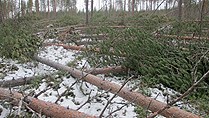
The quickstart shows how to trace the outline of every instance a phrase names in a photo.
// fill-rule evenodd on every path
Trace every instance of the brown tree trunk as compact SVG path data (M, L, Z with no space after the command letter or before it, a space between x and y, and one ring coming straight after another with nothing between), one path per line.
M56 10L57 4L56 0L53 0L53 7L54 17L56 17Z
M72 109L68 109L64 107L53 103L47 102L33 98L29 96L25 97L24 96L23 102L27 103L27 106L33 110L40 114L46 115L47 117L58 118L96 118L96 117L88 115ZM0 100L5 100L11 102L15 105L19 105L18 104L23 97L22 94L18 93L14 91L6 90L2 88L0 88Z
M12 87L24 85L30 84L37 80L37 79L40 80L44 79L50 76L50 75L47 74L47 75L36 76L28 77L21 78L9 80L4 81L0 81L0 87L6 88L7 87ZM127 71L128 70L124 67L119 66L115 66L113 67L99 68L95 68L84 70L85 72L90 73L94 75L103 74L118 73L126 73Z
M134 15L135 2L135 0L132 0L132 15Z
M41 58L37 56L34 56L34 59L37 60L37 61L52 67L56 69L70 72L72 76L77 77L75 78L83 79L83 80L92 84L102 89L110 92L114 94L114 93L118 92L118 94L117 95L121 97L142 107L147 109L147 107L150 111L155 112L165 107L166 105L166 104L156 100L152 98L147 97L139 93L128 90L129 89L125 87L124 86L120 92L117 91L122 87L120 85L107 81L91 74L88 74L86 73L70 67L65 66L59 63L54 62L46 59ZM165 110L161 113L160 114L166 117L179 118L198 118L200 117L196 115L180 109L176 107L171 107Z

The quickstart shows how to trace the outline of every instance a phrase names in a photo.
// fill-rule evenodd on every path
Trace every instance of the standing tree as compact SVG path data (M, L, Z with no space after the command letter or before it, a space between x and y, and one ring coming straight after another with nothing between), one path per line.
M182 19L182 0L179 0L178 3L178 17L179 23Z
M28 13L32 14L33 2L33 0L28 0L27 6L28 12Z
M24 0L21 0L21 12L22 16L24 16L26 11L26 4Z
M3 8L2 1L0 0L0 24L3 20L3 15L2 10L3 12L2 6Z
M48 13L48 18L50 18L50 1L48 0L47 1Z
M91 20L93 17L93 6L94 2L95 1L91 0Z
M128 0L128 10L130 13L131 9L131 0Z
M56 17L56 10L57 4L56 0L53 0L52 3L53 3L53 7L54 17Z
M132 15L134 15L135 2L135 0L132 0Z
M35 4L36 12L39 16L39 7L40 9L39 4L39 0L35 0Z
M88 25L89 21L88 20L89 18L88 13L89 11L88 6L89 0L85 0L86 10L86 25Z
M45 15L46 11L46 0L40 0L40 4L41 12L44 12Z

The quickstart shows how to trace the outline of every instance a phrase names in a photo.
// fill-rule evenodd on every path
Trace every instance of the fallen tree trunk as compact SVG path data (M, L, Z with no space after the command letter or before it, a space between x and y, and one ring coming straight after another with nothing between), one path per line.
M61 46L65 49L68 49L82 51L86 51L87 49L83 46L76 46L63 44L56 44L52 43L48 43L43 46Z
M149 97L147 97L139 93L128 90L129 89L125 87L119 92L118 91L121 87L120 85L107 81L91 74L88 74L86 73L70 67L65 66L61 64L51 61L50 60L41 58L37 56L34 56L34 59L37 60L37 61L52 67L59 70L62 70L70 72L72 76L73 76L80 79L80 78L87 82L88 82L104 90L109 91L114 94L117 92L119 93L117 94L117 95L121 97L142 107L148 109L153 112L156 112L166 106L166 104ZM160 113L160 115L162 115L166 117L179 118L198 118L200 117L196 115L180 109L176 107L171 107L167 109Z
M68 49L82 51L89 51L100 52L100 49L98 48L93 49L89 49L84 46L76 46L72 45L60 44L50 43L48 43L43 46L61 46L65 49Z
M120 66L116 66L114 67L100 68L91 69L85 70L86 73L90 73L94 75L102 74L117 73L122 73L127 72L127 68Z
M43 101L38 99L27 96L28 97L24 97L23 102L26 103L27 106L36 112L40 114L45 115L48 117L59 118L96 118L95 116L91 116L78 111L72 109L68 109L62 106L60 106L56 104L48 102ZM21 94L17 92L8 90L1 88L0 89L0 100L5 100L11 102L15 105L19 105L18 104L23 97L22 94Z
M42 79L47 77L49 75L43 75L45 76L40 76L26 77L15 79L9 80L3 81L5 80L1 81L0 82L0 87L13 87L23 85L30 84L35 80L38 78Z
M93 45L99 43L96 41L79 41L81 42L76 42L76 45Z
M36 76L30 77L26 77L15 79L3 81L0 81L0 87L12 87L24 85L30 84L35 80L38 78L40 78L40 80L41 80L47 77L48 76L50 75L44 75L42 76ZM85 72L90 73L94 75L102 74L117 73L122 73L127 72L127 69L124 67L118 66L114 66L116 67L99 68L97 68L89 69L85 70Z

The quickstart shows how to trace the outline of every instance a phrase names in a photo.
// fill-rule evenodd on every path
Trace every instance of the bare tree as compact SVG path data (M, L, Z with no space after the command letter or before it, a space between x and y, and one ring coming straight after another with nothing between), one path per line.
M2 1L0 0L0 24L3 20L3 14L2 12L3 8L2 10L3 4L2 6Z
M132 15L134 15L135 2L135 0L132 0Z
M93 12L94 8L93 10L94 1L92 0L91 0L91 20L93 17Z
M178 20L181 21L182 19L182 0L179 0L178 5Z
M39 0L35 0L35 3L36 13L39 14L39 7L40 9L39 4Z
M56 10L57 4L56 0L51 1L53 2L53 7L54 17L56 17Z
M88 6L89 0L85 0L86 10L86 24L87 26L89 21L88 20L89 18L88 13L89 11Z
M46 0L40 0L40 6L41 12L45 13L44 14L44 16L47 12L47 7L46 9L47 4L46 6Z
M48 13L48 18L50 18L50 1L48 0L47 1Z
M22 16L24 16L26 11L26 4L24 0L21 0L21 12Z
M29 0L27 4L28 12L28 13L32 14L33 2L33 0Z

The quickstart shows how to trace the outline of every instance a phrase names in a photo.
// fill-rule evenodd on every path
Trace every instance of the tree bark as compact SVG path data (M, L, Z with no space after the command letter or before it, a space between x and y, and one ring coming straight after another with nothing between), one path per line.
M2 10L3 12L2 6L3 8L2 1L0 0L0 23L2 23L3 19L3 13Z
M50 17L50 1L48 0L47 1L48 13L48 20Z
M68 109L64 107L53 103L47 102L33 98L29 96L25 97L24 96L23 102L30 108L40 114L46 115L47 117L58 118L96 118L95 116L91 116L78 111L72 109ZM18 104L23 97L22 94L18 93L14 91L7 90L2 88L0 88L0 100L5 100L11 102L15 105L19 105Z
M90 83L102 89L110 92L114 94L117 92L119 93L117 94L117 95L125 99L138 105L144 107L142 108L147 108L153 112L155 112L165 107L166 105L166 104L156 100L152 98L147 97L139 93L128 90L129 89L125 87L119 92L118 91L121 87L120 85L107 81L91 74L88 74L86 73L70 67L65 66L59 63L54 62L47 59L44 59L37 56L34 56L34 59L37 61L52 67L56 69L70 72L73 77L78 78ZM161 115L162 115L166 117L179 118L198 118L200 117L196 115L180 109L176 107L170 107L162 112Z
M23 85L30 84L35 80L39 78L45 78L49 75L42 75L44 76L39 76L27 77L15 79L3 81L0 81L0 87L12 87L19 86Z
M94 2L95 1L91 0L91 21L93 18L94 7L93 9Z
M179 0L178 3L178 19L180 23L182 20L182 0Z
M132 15L134 15L135 2L135 0L132 0Z
M0 87L5 87L3 88L10 87L20 86L23 85L32 84L33 82L34 81L38 79L41 80L49 76L50 75L40 75L42 76L37 76L27 77L15 79L3 81L0 81ZM96 68L84 70L85 72L90 73L94 75L102 74L117 73L123 73L127 72L127 69L125 67L117 66L113 66L115 67L100 68Z
M89 22L88 19L89 19L88 12L89 12L88 7L89 0L85 0L86 2L86 24L87 26Z
M53 7L54 17L56 17L56 10L57 4L56 0L53 0Z

